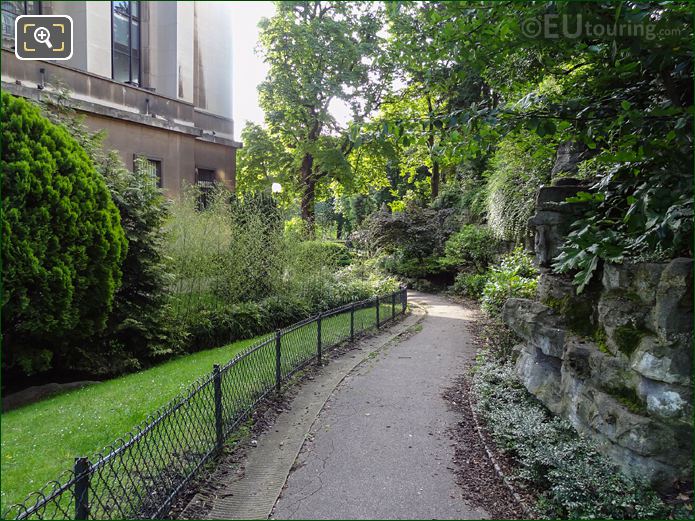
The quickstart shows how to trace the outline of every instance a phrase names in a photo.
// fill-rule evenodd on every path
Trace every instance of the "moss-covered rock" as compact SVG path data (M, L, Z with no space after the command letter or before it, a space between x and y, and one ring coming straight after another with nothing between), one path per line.
M613 339L619 351L629 357L636 349L640 341L644 336L650 333L629 323L627 324L616 327L613 333Z

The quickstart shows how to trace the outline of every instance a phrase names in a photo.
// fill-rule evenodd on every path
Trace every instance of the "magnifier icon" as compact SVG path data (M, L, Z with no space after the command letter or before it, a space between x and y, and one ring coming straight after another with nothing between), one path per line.
M51 50L52 46L50 40L50 32L44 27L38 27L34 32L34 37L37 42L45 44Z

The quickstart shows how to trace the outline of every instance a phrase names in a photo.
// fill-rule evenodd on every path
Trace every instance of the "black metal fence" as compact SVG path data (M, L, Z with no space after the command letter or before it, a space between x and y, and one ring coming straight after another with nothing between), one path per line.
M158 518L166 516L176 496L203 465L220 450L226 439L269 393L281 390L282 383L313 360L321 361L324 353L343 341L351 340L368 329L378 327L406 311L407 291L403 288L388 295L341 306L280 330L259 343L244 350L223 366L215 365L212 372L196 381L185 391L149 417L133 431L93 458L76 458L74 467L39 491L31 494L23 503L12 506L4 515L4 519L113 519Z

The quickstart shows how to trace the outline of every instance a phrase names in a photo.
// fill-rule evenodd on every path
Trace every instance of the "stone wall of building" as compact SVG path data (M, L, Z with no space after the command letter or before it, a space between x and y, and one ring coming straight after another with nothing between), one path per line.
M557 252L577 207L561 201L580 186L545 187L539 194L536 215L529 221L536 233L535 252L541 271L537 300L509 299L504 307L503 320L524 340L517 348L516 370L524 385L552 411L569 419L578 431L594 438L602 451L612 457L627 474L646 479L659 489L668 489L675 481L692 479L692 340L693 310L692 289L693 267L691 258L679 258L660 263L626 262L620 265L608 264L602 267L590 286L578 297L569 278L553 274L547 266Z

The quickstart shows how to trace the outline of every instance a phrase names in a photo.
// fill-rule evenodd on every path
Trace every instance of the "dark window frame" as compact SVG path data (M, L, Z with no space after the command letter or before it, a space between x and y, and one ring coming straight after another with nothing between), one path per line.
M137 173L137 160L141 158L147 161L155 163L159 166L159 169L156 183L156 187L162 189L163 187L163 180L164 162L163 158L159 157L152 156L145 154L137 154L137 153L133 155L133 171Z
M4 7L8 4L4 2L0 2L0 16L1 18L3 13L9 13L16 18L22 15L26 15L30 14L35 15L39 15L43 14L42 9L43 11L42 1L36 0L34 2L37 6L36 12L29 12L28 7L30 0L23 0L22 2L23 6L22 13L18 14ZM2 31L2 43L16 42L16 36L14 33L15 22L13 20L12 29L12 34L11 36ZM14 49L14 43L10 46Z
M141 2L134 0L128 1L128 13L124 15L127 17L128 33L128 80L123 83L139 86L142 84L142 8ZM111 0L111 78L117 81L115 75L115 56L117 52L124 54L116 50L115 31L114 32L116 6L119 2ZM138 50L139 56L137 70L137 81L134 81L133 56L133 44L132 40L133 32L133 21L137 22L137 28ZM133 16L133 4L138 3L137 16Z
M219 169L205 166L196 166L195 169L194 184L199 191L198 208L199 210L203 210L207 208L209 201L209 193L215 189L220 182L215 178ZM216 179L210 180L201 180L200 171L213 174L211 175Z

